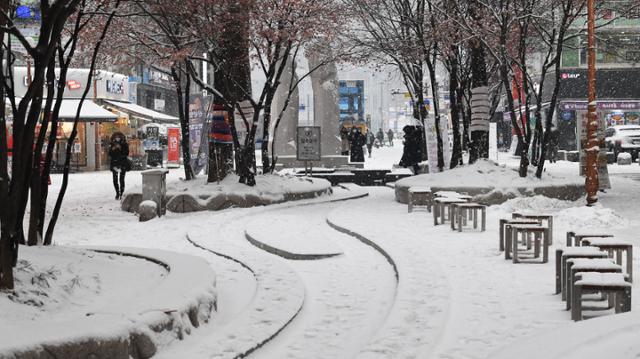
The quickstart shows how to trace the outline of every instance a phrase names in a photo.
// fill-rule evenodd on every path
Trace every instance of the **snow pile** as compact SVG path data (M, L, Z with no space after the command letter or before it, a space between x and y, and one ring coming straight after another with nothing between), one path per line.
M585 229L616 228L623 228L629 226L629 221L610 208L606 208L599 204L591 207L584 206L568 208L560 212L556 216L556 220L571 224L574 228Z
M416 186L446 187L453 186L477 188L488 188L504 190L508 190L516 188L531 188L541 186L561 186L583 184L584 179L578 176L572 177L566 177L550 174L545 174L542 179L536 178L534 174L535 168L529 166L529 172L527 177L520 177L517 171L504 165L499 165L489 160L481 160L472 165L459 167L454 169L438 173L419 175L397 181L395 186L403 186L407 187Z
M577 206L575 202L556 199L538 195L539 196L527 197L518 197L507 201L500 205L495 207L497 209L507 213L518 212L529 212L546 213L555 212Z

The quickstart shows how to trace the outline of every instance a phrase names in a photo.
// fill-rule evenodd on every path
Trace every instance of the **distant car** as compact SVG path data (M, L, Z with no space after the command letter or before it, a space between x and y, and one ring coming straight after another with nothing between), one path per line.
M625 152L631 154L633 162L637 159L640 151L640 125L615 125L617 126L612 126L606 129L605 134L605 144L607 147L608 151L613 152L616 159L617 159L619 153Z

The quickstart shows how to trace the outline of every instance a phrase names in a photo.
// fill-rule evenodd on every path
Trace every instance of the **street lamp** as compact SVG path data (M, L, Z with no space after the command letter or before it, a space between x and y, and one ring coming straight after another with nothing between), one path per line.
M588 59L588 108L586 150L586 172L585 186L587 194L587 205L592 206L598 201L597 192L599 187L599 183L597 163L597 158L599 151L597 133L598 122L596 100L596 89L595 84L596 80L595 57L595 11L594 6L595 0L587 0L588 22L588 47L587 51Z

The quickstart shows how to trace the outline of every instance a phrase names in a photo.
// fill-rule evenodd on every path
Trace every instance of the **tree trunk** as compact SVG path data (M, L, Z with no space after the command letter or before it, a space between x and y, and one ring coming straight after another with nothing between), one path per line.
M453 131L453 148L449 167L452 169L456 167L462 160L462 147L460 129L460 110L459 106L461 105L458 101L458 69L457 46L453 45L451 47L451 54L449 58L450 66L450 75L449 92L451 112L451 119Z
M185 175L185 180L191 180L195 177L191 165L190 146L189 123L189 108L190 88L191 84L190 79L190 74L185 70L184 93L182 89L183 84L182 77L179 72L181 68L171 67L171 73L173 78L178 100L178 109L181 132L181 145L183 157L183 164Z

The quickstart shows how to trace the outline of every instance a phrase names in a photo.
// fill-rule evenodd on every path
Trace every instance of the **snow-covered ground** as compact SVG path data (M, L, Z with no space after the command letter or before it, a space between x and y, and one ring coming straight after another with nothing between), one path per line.
M637 210L640 199L640 165L610 166L612 189L600 194L600 205L585 208L582 201L569 202L537 197L516 199L488 208L487 232L452 232L448 226L433 226L431 214L424 211L407 212L406 205L396 203L392 189L384 187L335 189L333 196L265 207L184 214L173 213L141 224L134 215L119 210L119 202L114 200L110 172L73 174L55 238L57 245L109 245L159 248L197 255L206 259L217 274L218 310L211 323L196 330L180 342L169 340L161 344L160 358L233 358L244 355L253 358L489 358L494 351L556 328L570 331L574 325L559 296L554 295L554 251L546 265L512 264L498 250L498 219L509 216L514 210L530 210L554 214L554 247L563 246L565 232L569 230L605 230L638 246L640 241L635 235L640 229ZM374 149L372 158L365 163L366 168L389 168L401 158L402 144L396 140L396 146ZM307 255L315 252L338 254L324 259L286 259L260 249L247 240L247 234L258 241L288 252ZM547 172L564 176L578 176L577 163L559 162L547 166ZM501 152L498 161L516 168L518 161ZM619 358L637 358L640 352L637 344L631 350L620 354ZM132 172L127 175L128 186L141 183L140 173ZM640 305L640 285L633 290L633 309ZM61 177L53 176L52 193L57 193ZM169 172L170 181L181 177L180 169ZM586 345L598 350L598 341L590 341ZM347 199L360 196L364 190L370 194L365 198ZM633 262L636 272L639 266L637 253Z

